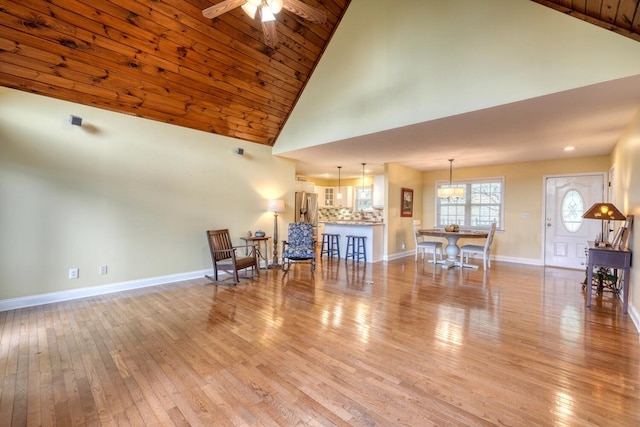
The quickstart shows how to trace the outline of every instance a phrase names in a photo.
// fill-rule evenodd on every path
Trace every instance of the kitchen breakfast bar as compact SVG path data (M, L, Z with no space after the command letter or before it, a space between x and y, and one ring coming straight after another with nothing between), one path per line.
M365 242L366 257L368 263L382 261L384 252L383 243L384 235L383 231L384 223L380 222L354 221L337 221L333 222L324 222L324 233L340 234L339 240L341 259L345 257L347 241L346 235L354 235L366 237Z

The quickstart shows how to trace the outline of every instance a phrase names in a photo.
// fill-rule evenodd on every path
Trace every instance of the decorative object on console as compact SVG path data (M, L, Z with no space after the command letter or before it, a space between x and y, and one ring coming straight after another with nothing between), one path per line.
M611 203L600 202L602 203L596 203L582 215L583 218L588 219L596 219L602 221L602 233L598 236L596 236L595 242L596 246L610 246L608 232L609 227L608 225L608 221L615 220L624 220L627 218Z
M265 237L265 232L261 230L257 230L259 231L256 231L254 235L256 236L254 237Z
M276 269L280 268L278 261L278 212L285 212L285 201L282 199L270 199L268 202L267 212L274 212L274 229L273 252L273 263L267 267L271 269ZM257 232L255 237L263 237L265 236L257 236Z
M452 187L452 164L455 159L447 159L450 163L449 186L442 188L438 188L437 194L439 198L464 197L465 193L464 188L460 187Z
M445 227L445 231L450 232L459 232L459 225L457 224L450 224Z

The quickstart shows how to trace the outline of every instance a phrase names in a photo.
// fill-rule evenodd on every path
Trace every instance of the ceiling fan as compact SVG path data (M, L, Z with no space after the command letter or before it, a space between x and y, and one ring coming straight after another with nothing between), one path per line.
M318 24L322 24L326 22L327 16L326 12L306 4L298 0L225 0L217 4L207 8L202 11L203 16L210 19L216 18L224 13L236 8L241 7L250 18L254 19L258 11L260 12L261 23L264 36L265 44L274 48L277 44L277 37L275 23L275 15L283 9L296 14L305 19Z

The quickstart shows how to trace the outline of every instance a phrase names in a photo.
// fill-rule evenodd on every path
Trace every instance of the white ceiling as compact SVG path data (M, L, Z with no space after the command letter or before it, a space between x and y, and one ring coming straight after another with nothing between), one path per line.
M333 142L288 152L286 156L297 160L297 173L311 177L332 178L337 177L337 166L341 164L343 178L360 176L362 162L366 162L366 171L373 174L384 173L384 163L393 163L423 171L449 168L448 158L455 158L454 167L466 167L609 154L640 106L640 75L473 112ZM576 147L574 151L563 151L566 146Z
M274 146L273 154L297 160L297 174L321 178L336 178L339 164L344 178L361 176L364 161L367 174L383 173L384 163L393 163L424 171L449 168L448 158L455 159L454 168L609 154L640 106L640 43L527 0L404 0L402 8L393 0L353 0ZM562 151L567 146L575 147L574 151ZM362 22L377 22L374 27Z

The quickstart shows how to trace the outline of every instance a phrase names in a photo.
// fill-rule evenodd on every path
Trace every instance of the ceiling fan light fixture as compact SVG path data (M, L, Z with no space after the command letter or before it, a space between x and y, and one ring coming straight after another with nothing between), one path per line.
M275 21L275 16L272 11L271 7L268 5L263 5L260 10L261 10L261 20L263 23L268 22Z
M254 19L256 15L258 7L258 6L249 1L243 5L241 7L246 14L252 19Z
M277 14L282 10L283 6L283 0L266 0L267 5L269 6L273 15Z

